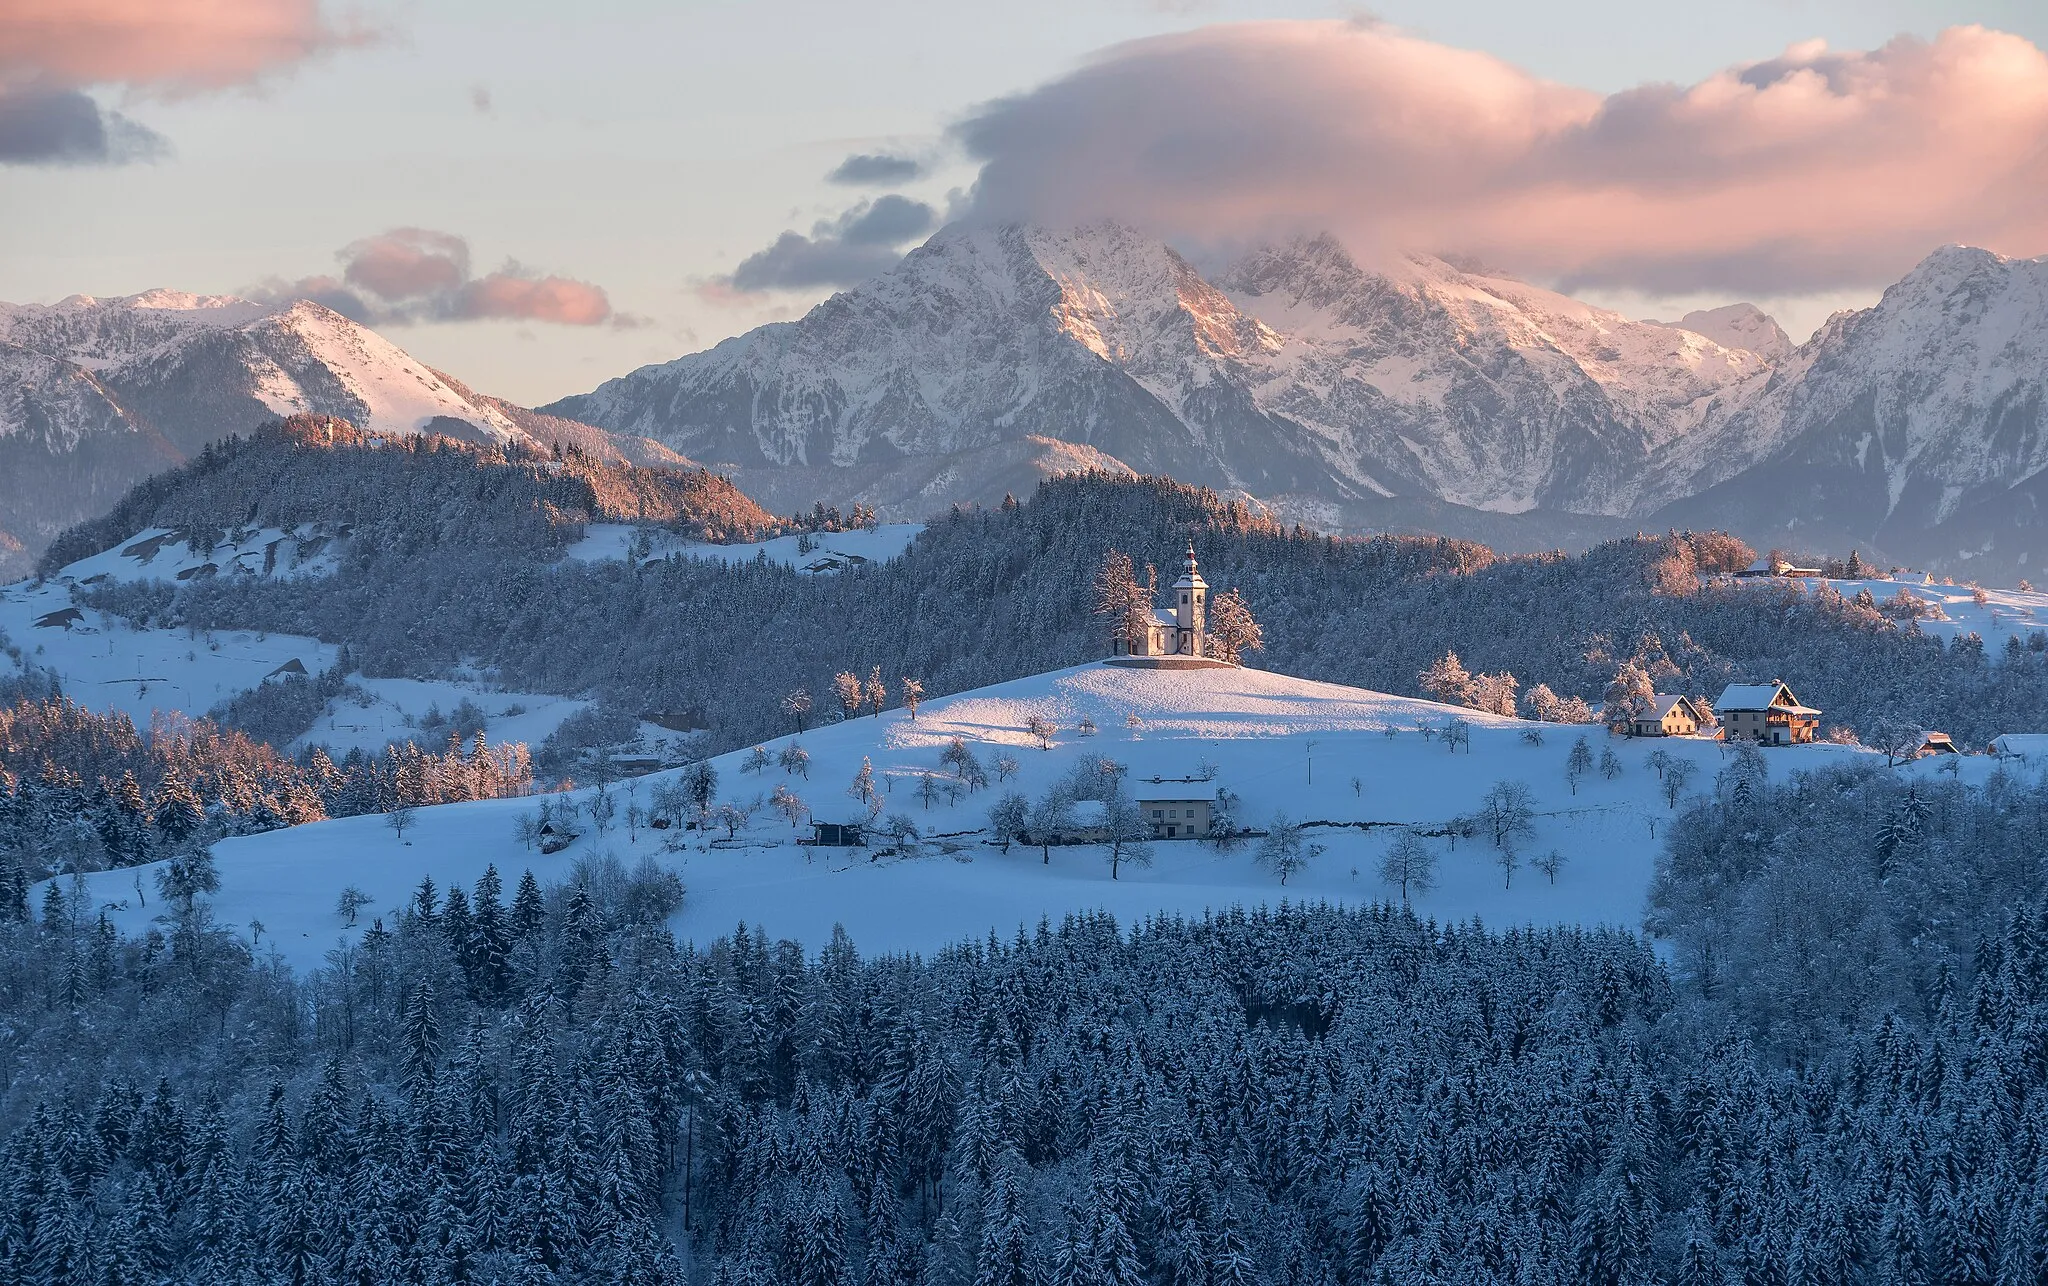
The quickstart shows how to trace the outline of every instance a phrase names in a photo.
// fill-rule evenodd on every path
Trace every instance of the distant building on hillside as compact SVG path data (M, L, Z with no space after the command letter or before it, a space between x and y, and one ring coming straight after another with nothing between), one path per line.
M1715 714L1721 720L1727 741L1746 739L1765 745L1809 744L1815 740L1821 711L1803 705L1781 680L1767 684L1731 684L1713 704Z
M1650 708L1629 722L1628 733L1631 737L1689 737L1714 721L1712 716L1695 704L1691 697L1671 696L1659 693L1650 698Z
M1141 798L1137 803L1154 839L1166 839L1206 837L1210 833L1213 799Z
M1907 758L1916 759L1932 755L1955 755L1961 753L1948 734L1938 731L1927 730L1921 733L1917 744Z
M1748 578L1787 577L1792 578L1816 578L1822 576L1822 569L1797 566L1782 558L1767 557L1759 559L1744 570L1737 573L1737 577Z
M1174 608L1155 611L1143 638L1130 640L1118 637L1113 644L1113 656L1155 657L1177 656L1198 658L1205 656L1206 612L1209 586L1200 574L1191 541L1186 552L1182 574L1173 584Z
M865 828L861 823L814 822L813 845L824 847L864 847L866 843Z
M2048 762L2048 733L2022 733L2018 734L2004 734L1994 739L1988 747L1989 754L2002 759L2015 759Z

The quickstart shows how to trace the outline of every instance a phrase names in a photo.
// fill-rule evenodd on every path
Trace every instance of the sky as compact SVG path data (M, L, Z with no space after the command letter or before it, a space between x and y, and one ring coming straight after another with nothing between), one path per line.
M2012 254L2048 254L2048 4L2034 0L1385 0L1374 6L1246 0L1042 0L1029 6L952 0L591 0L572 6L528 0L0 0L0 299L22 303L168 289L322 299L477 388L535 405L802 310L886 265L947 218L1125 219L1208 253L1293 231L1332 230L1363 260L1408 248L1455 252L1644 317L1747 298L1772 310L1799 339L1836 308L1865 305L1935 245L1962 240Z

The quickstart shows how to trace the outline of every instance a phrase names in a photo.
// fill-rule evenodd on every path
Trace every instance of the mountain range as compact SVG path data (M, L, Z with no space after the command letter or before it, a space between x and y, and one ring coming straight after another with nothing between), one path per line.
M1578 543L1646 526L1725 526L1758 543L1845 550L1982 576L2026 575L2048 557L2048 538L2035 541L2048 441L2048 263L1953 246L1936 251L1868 310L1839 314L1802 346L1748 303L1689 314L1673 324L1634 320L1477 266L1419 254L1365 266L1327 236L1266 246L1206 272L1161 241L1117 225L1066 229L949 226L883 276L826 300L800 319L761 327L702 352L641 369L545 408L566 418L648 437L727 471L771 508L852 490L887 514L918 515L947 501L991 502L1057 439L1129 468L1242 492L1323 530L1437 530L1515 549Z
M387 433L436 432L473 441L563 443L645 464L687 464L667 448L563 421L479 394L413 358L383 337L310 300L273 304L160 290L119 298L71 297L51 306L0 304L0 571L20 570L62 529L107 511L135 482L190 457L208 443L292 413L339 416L366 430Z
M2048 262L1953 246L1935 251L1869 309L1839 314L1803 345L1748 303L1689 314L1673 323L1635 320L1472 264L1418 254L1363 264L1330 237L1302 237L1203 267L1158 239L1116 224L1074 229L953 225L884 275L833 296L796 321L772 324L533 411L474 391L367 329L309 300L277 304L168 292L0 308L0 570L23 565L64 526L107 510L129 485L221 437L297 411L338 416L375 431L553 443L642 464L710 464L773 512L864 500L887 517L920 518L951 503L992 503L1059 472L1154 473L1212 486L1324 531L1438 531L1513 551L1576 546L1646 527L1724 527L1759 545L1842 552L1983 578L2038 576L2048 542Z

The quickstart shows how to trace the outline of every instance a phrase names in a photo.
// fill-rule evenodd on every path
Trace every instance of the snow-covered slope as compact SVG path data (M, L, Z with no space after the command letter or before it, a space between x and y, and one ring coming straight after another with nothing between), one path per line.
M713 544L682 538L661 528L612 523L589 524L582 539L565 551L565 558L585 562L661 558L674 554L732 564L753 562L760 557L808 574L834 573L867 563L885 562L900 555L924 528L921 523L883 524L874 529L779 536L765 541Z
M462 422L476 435L502 441L524 436L503 412L460 395L428 368L385 339L318 304L303 300L272 306L229 297L197 296L161 290L110 300L76 295L52 306L0 304L0 343L60 361L90 374L95 385L188 453L212 439L274 417L303 411L339 416L366 430L403 433L426 429L438 418ZM0 420L0 439L23 430L20 416Z
M207 443L293 412L339 416L367 430L391 433L431 431L478 441L506 441L529 436L498 402L472 393L428 368L385 339L320 305L304 300L280 305L159 290L122 298L72 297L51 306L0 304L0 534L12 532L31 555L66 526L106 510L131 484L196 452Z
M1931 255L1868 310L1839 314L1782 365L1757 395L1718 406L1705 427L1660 464L1675 474L1721 485L1675 505L1660 521L1727 525L1760 541L1776 537L1803 548L1875 547L1887 557L1955 573L2008 579L2040 573L2048 555L2048 309L2048 258L2016 259L1953 245Z
M265 940L302 968L404 900L425 874L441 886L473 882L490 863L511 878L528 867L543 879L564 879L580 860L608 856L630 863L646 856L680 873L688 892L676 929L706 940L744 921L817 948L843 923L864 951L926 951L1084 909L1105 908L1126 919L1288 899L1364 902L1399 898L1377 875L1379 859L1401 826L1441 832L1455 818L1475 813L1496 781L1525 781L1536 794L1535 832L1517 842L1523 861L1555 850L1566 860L1554 883L1524 864L1507 879L1488 838L1428 838L1439 855L1439 888L1413 896L1419 912L1445 920L1480 916L1489 924L1572 922L1638 925L1661 829L1671 815L1647 756L1655 749L1698 764L1697 788L1707 786L1729 752L1709 740L1612 741L1601 730L1545 725L1542 745L1524 741L1528 723L1252 670L1148 671L1093 664L927 702L913 723L902 710L826 726L766 744L771 761L793 740L810 753L808 774L745 771L745 750L715 760L719 799L744 805L785 784L823 821L857 820L865 811L846 791L864 759L872 764L889 812L907 815L925 836L916 856L877 858L867 850L797 847L797 831L775 811L759 807L734 840L626 827L626 805L647 803L661 776L612 787L620 820L551 856L524 849L514 837L514 822L538 801L506 800L423 809L402 841L375 816L327 822L217 844L222 888L213 905L218 923L266 926ZM1151 866L1124 866L1113 880L1105 848L1090 845L1002 850L984 841L988 805L1008 789L1034 796L1089 756L1119 763L1136 798L1212 798L1220 786L1242 797L1242 821L1263 828L1282 810L1323 850L1284 887L1254 860L1255 843L1230 853L1186 839L1156 842ZM919 786L956 736L992 771L1002 754L1017 760L1016 775L983 791L921 802ZM87 877L93 896L126 931L142 929L160 908L138 905L130 870ZM1575 737L1616 751L1619 775L1588 774L1572 793L1564 769ZM1860 751L1815 745L1770 754L1773 776ZM333 911L341 889L353 884L373 899L358 929L346 929ZM1419 731L1459 716L1471 723L1471 748L1454 751ZM1058 724L1052 749L1044 751L1026 729L1033 715Z
M187 631L169 628L137 628L120 618L74 604L70 591L73 581L167 579L190 567L213 565L223 575L270 575L318 575L324 568L321 554L307 542L274 531L200 555L148 531L123 547L72 565L59 578L0 586L0 642L19 650L21 662L57 676L67 698L97 712L124 714L143 728L160 712L196 717L284 672L320 673L336 665L341 649L314 638L249 630ZM301 743L327 745L337 756L357 747L373 754L396 741L423 740L438 748L445 734L424 734L419 729L433 710L446 714L466 700L482 708L490 739L538 745L568 717L591 706L587 700L503 690L477 676L430 679L368 678L353 674L347 691L333 700ZM0 677L17 671L17 661L0 652ZM642 736L672 742L677 736L647 725ZM280 539L287 548L270 552Z
M648 367L547 409L746 471L797 470L812 479L884 461L958 455L1035 435L1086 444L1133 468L1265 495L1292 493L1340 500L1400 493L1501 511L1547 508L1616 515L1668 497L1639 495L1639 468L1653 449L1692 428L1713 396L1761 377L1769 360L1689 330L1638 322L1520 283L1420 256L1368 273L1327 237L1260 249L1210 280L1167 245L1124 227L1107 225L1066 231L1020 226L946 228L883 277L833 297L799 321L771 325L667 365ZM973 477L959 476L951 499L987 499Z

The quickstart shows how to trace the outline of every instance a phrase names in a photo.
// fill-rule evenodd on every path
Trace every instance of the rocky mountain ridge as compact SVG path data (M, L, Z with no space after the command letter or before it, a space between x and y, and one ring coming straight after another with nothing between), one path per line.
M1210 273L1158 240L1116 225L1069 230L949 226L883 276L832 297L798 320L765 326L700 353L641 369L545 409L581 421L645 436L729 470L756 493L855 495L891 514L920 516L942 502L999 499L1033 440L1073 443L1123 466L1247 494L1335 530L1437 528L1522 545L1675 523L1732 528L1756 542L1835 548L2012 577L2048 558L2048 540L2016 535L2036 522L2033 493L2048 459L2048 265L1954 246L1936 251L1871 309L1839 315L1802 346L1752 304L1700 310L1671 323L1638 321L1487 270L1418 254L1364 265L1326 236L1261 247ZM1002 489L979 461L1005 460Z
M1695 426L1713 396L1768 373L1768 359L1689 330L1633 321L1544 290L1420 256L1368 273L1327 236L1259 250L1210 279L1166 244L1115 224L1069 232L1017 226L944 229L886 276L831 298L799 321L769 325L703 352L638 371L545 409L572 418L646 436L749 476L773 469L813 474L980 450L1037 435L1084 444L1134 468L1262 495L1301 493L1339 502L1412 495L1500 513L1545 508L1594 515L1624 515L1679 494L1640 496L1634 479L1656 449Z
M372 433L432 432L480 443L574 443L591 454L646 464L685 465L687 461L655 443L620 443L600 430L544 416L477 393L419 361L381 335L309 300L270 305L238 298L156 290L119 298L70 297L54 305L0 304L0 570L18 570L62 529L107 510L133 483L190 457L208 443L294 413L336 416Z

